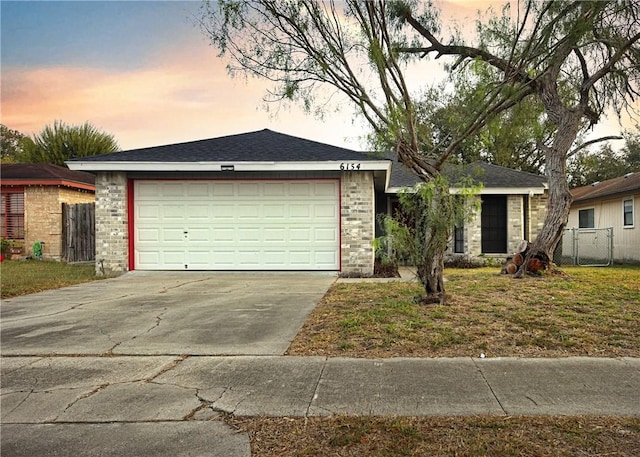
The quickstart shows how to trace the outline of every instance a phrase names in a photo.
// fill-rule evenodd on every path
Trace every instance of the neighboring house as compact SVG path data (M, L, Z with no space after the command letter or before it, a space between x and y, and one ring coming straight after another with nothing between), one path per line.
M99 272L111 273L137 269L142 270L320 270L369 275L373 272L376 212L386 209L387 192L392 192L392 168L398 164L387 159L266 130L178 144L140 149L78 159L67 162L72 169L96 173L96 267ZM541 197L545 187L536 180L537 186L522 186L517 197L506 197L493 206L518 208L519 230L506 238L510 242L538 225L526 227L521 215L535 211L531 199ZM481 241L475 238L467 242L471 246Z
M541 229L546 215L548 192L545 177L482 162L477 162L456 168L449 167L442 172L454 184L456 176L470 176L478 183L482 183L481 197L481 209L474 219L462 227L456 228L448 253L476 257L481 256L501 258L513 253L520 240L533 240ZM402 164L394 160L389 186L386 191L386 204L379 203L379 212L391 213L398 199L396 194L403 188L411 187L419 182L417 176Z
M89 203L95 200L95 178L94 174L78 171L73 171L61 166L49 164L2 164L0 168L1 198L0 211L1 237L23 247L23 255L33 255L32 246L37 242L44 242L42 254L44 258L60 260L62 252L62 203Z
M611 227L613 231L613 261L623 263L640 262L640 230L637 219L640 212L640 173L629 173L624 176L573 189L572 191L573 201L570 211L567 228L588 229L602 229Z

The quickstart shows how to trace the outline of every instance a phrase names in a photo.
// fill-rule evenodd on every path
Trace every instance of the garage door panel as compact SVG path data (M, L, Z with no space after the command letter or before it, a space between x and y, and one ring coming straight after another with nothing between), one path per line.
M339 237L338 230L333 228L319 228L314 230L314 242L324 242L332 244L339 241Z
M176 242L183 243L185 238L184 230L180 228L165 228L160 230L160 241L166 243Z
M312 213L309 204L291 204L289 207L289 214L290 218L295 219L303 218L308 219Z
M210 187L207 182L191 182L187 184L187 197L209 197Z
M257 204L243 204L236 206L236 215L237 219L244 220L253 220L258 221L260 217L260 206Z
M184 203L168 203L162 206L161 219L169 221L172 220L176 220L180 221L184 220L186 213Z
M336 270L339 266L339 185L338 180L300 181L275 180L263 181L150 181L135 181L134 194L135 262L138 269L191 269L214 270L306 269Z

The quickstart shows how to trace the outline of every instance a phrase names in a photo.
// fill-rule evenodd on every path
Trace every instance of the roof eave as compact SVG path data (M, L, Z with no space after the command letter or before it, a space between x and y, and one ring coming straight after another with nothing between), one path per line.
M479 193L481 195L540 195L544 194L547 189L546 185L539 187L483 187ZM396 194L407 187L389 187L386 191L387 194ZM461 189L453 187L450 189L451 193L459 193Z
M391 168L389 160L367 161L345 160L343 161L307 161L285 162L238 162L230 161L222 162L218 161L214 162L203 161L197 162L163 162L119 161L70 161L66 163L71 170L95 172L100 171L154 171L158 172L185 171L219 171L251 172L266 171L371 171L382 170L387 171Z

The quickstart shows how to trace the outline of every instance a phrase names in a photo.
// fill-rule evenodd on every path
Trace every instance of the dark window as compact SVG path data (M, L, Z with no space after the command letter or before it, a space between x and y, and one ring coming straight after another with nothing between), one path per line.
M24 193L4 193L1 195L0 210L0 229L2 237L11 240L20 240L24 239Z
M507 253L507 195L482 195L481 220L481 237L482 253Z
M623 225L626 227L632 227L634 224L633 203L633 199L623 200Z
M595 211L593 207L589 209L579 210L578 214L579 216L579 228L595 228Z
M454 253L464 253L464 227L455 227L454 232Z

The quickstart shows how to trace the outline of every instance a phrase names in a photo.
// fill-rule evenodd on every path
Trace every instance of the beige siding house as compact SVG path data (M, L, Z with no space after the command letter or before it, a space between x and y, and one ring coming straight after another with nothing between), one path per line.
M22 255L33 255L33 245L37 242L44 242L43 257L49 259L60 260L62 253L62 204L90 203L95 201L95 178L93 174L75 171L60 166L49 164L1 164L1 196L0 213L2 238L22 247Z
M624 176L573 189L572 194L574 199L570 211L567 228L584 230L612 228L613 261L617 263L640 263L640 230L638 216L640 212L640 173L630 173Z

